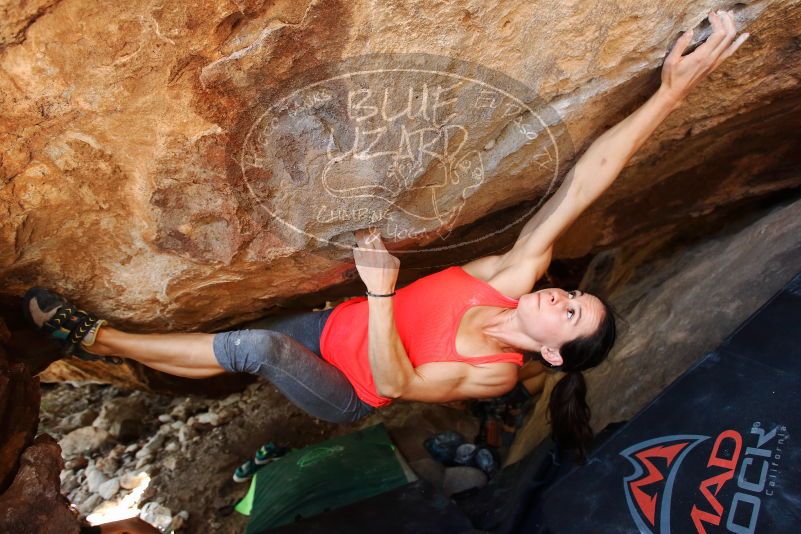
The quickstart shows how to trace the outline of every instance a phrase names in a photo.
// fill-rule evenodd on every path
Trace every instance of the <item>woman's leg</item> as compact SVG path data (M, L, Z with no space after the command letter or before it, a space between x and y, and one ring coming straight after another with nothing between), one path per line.
M191 378L204 378L224 373L225 369L219 365L214 355L213 346L214 334L194 333L150 334L131 334L104 325L99 330L93 346L83 348L93 354L118 356L132 359L154 369L175 375Z
M315 354L295 339L280 332L263 330L241 330L218 333L214 336L213 349L218 362L225 370L233 372L244 372L261 376L278 388L290 401L313 416L331 422L339 423L356 421L374 410L359 398L352 385L341 371Z
M94 344L84 349L94 354L119 356L135 360L147 366L166 373L191 378L204 378L224 373L225 369L219 365L214 355L213 344L214 334L192 333L157 334L131 334L106 326L100 328ZM319 356L319 338L326 320L332 310L326 310L317 312L302 312L285 315L276 315L248 323L249 328L268 329L284 333L296 339L307 348Z
M373 408L359 399L351 383L338 369L318 356L303 343L279 331L262 329L229 331L216 334L186 333L170 334L130 334L103 325L99 331L94 344L86 349L97 354L127 357L148 366L171 374L192 378L202 378L226 372L244 372L261 376L277 387L288 399L311 415L327 421L340 423L356 421L372 412ZM271 327L297 330L304 322L313 334L302 336L309 345L319 347L319 334L330 312L313 312L273 321Z
M239 329L263 329L277 331L289 336L298 341L308 349L321 357L320 338L324 325L334 308L325 310L319 311L308 311L284 313L273 315L243 324Z

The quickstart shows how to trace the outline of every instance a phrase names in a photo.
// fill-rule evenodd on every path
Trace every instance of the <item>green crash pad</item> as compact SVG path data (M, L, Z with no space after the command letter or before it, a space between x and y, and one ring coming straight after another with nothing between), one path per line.
M329 510L335 509L394 489L415 479L414 475L397 452L383 425L379 425L290 452L283 457L266 465L255 474L248 493L236 507L237 511L251 517L245 533L254 534Z

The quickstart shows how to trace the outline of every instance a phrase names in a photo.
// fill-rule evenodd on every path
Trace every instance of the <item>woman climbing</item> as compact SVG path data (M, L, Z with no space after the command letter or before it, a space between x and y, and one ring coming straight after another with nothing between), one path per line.
M246 372L263 376L281 390L292 402L316 417L335 422L353 422L396 399L431 402L500 396L515 386L524 352L538 353L544 365L566 372L550 395L550 414L554 436L563 446L584 449L592 436L582 371L598 365L609 352L615 338L615 321L604 301L586 292L555 289L531 290L548 268L555 240L613 182L632 155L700 80L715 69L747 39L748 34L737 35L731 12L709 13L713 33L694 52L682 57L694 32L684 32L665 60L659 89L637 110L595 140L567 174L561 187L526 224L511 249L503 254L484 257L431 274L395 291L399 261L387 251L376 232L358 231L354 255L358 271L368 290L366 296L352 298L329 310L269 319L250 329L216 333L133 334L117 330L47 289L33 288L26 293L23 303L25 315L42 331L62 341L67 352L88 359L113 356L129 358L163 372L197 379L227 372Z

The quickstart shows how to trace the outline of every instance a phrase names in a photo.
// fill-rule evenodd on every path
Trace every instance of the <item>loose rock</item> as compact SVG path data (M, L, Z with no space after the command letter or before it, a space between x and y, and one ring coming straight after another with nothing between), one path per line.
M98 492L100 486L108 480L108 477L99 469L95 465L90 465L85 472L85 478L87 486L90 491L94 493Z
M63 458L70 458L82 454L86 454L95 451L110 441L111 437L106 430L92 426L88 426L74 430L68 434L58 442L61 448Z
M159 432L152 437L135 455L136 458L139 459L147 457L152 456L161 448L166 438L165 433Z
M109 500L115 495L116 495L120 488L120 479L115 477L101 484L98 489L97 493L105 500Z
M172 514L170 509L156 502L149 502L142 507L139 517L143 520L164 532L170 525L172 520Z
M78 506L78 510L83 514L89 514L98 506L103 502L101 495L93 494Z
M78 428L91 425L98 415L97 411L93 409L88 409L75 414L72 414L62 419L60 424L57 426L59 431L65 434L70 432Z
M147 404L144 398L139 395L133 395L126 397L118 397L105 402L98 416L93 423L93 426L105 429L114 437L123 442L128 442L139 437L144 430L143 415L147 410Z
M121 488L128 490L132 490L141 484L142 480L144 480L147 476L147 474L143 472L136 473L127 473L123 474L120 478L120 484Z

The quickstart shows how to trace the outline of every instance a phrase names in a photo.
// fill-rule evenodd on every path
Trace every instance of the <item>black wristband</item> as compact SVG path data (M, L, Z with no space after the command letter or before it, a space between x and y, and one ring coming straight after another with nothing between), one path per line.
M393 296L397 292L393 291L392 293L386 294L377 294L373 293L368 290L367 292L366 290L366 294L369 298L370 296L375 297L389 297Z

